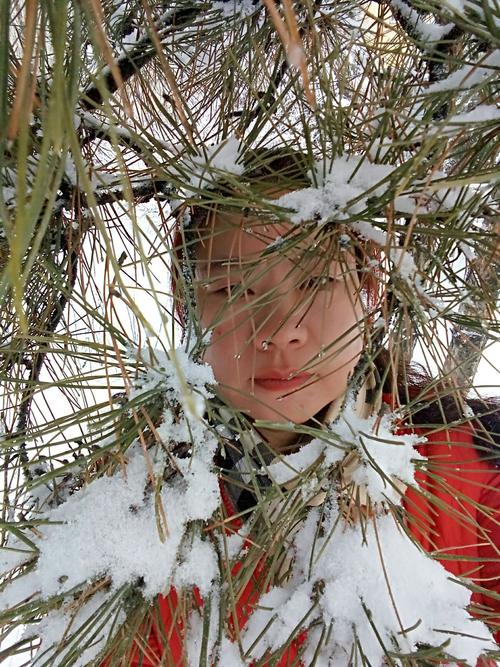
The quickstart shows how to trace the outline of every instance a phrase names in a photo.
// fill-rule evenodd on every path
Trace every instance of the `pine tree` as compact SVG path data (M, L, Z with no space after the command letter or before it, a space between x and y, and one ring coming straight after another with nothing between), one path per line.
M349 386L354 397L384 354L387 385L417 357L432 380L414 394L398 395L394 409L400 423L419 425L419 415L433 391L443 416L453 414L455 427L470 418L466 398L479 399L473 380L483 351L498 338L498 97L500 10L497 0L434 1L190 0L4 0L0 5L0 228L3 517L2 657L15 656L16 664L53 665L128 664L160 613L159 594L177 587L191 665L274 664L298 629L306 629L305 664L374 665L428 665L455 655L473 665L472 656L495 646L465 638L468 633L485 637L485 628L457 611L478 583L450 584L434 559L418 550L405 524L398 482L415 483L409 469L425 470L409 436L398 435L389 420L376 421L380 392L367 413L351 417L358 430L349 434L341 415L327 434L318 425L294 429L316 446L307 462L263 461L270 484L245 524L246 542L227 521L219 500L214 453L250 427L243 414L221 407L210 370L201 360L207 337L193 314L193 217L228 206L277 222L296 222L294 234L269 239L269 257L303 247L354 248L378 286L375 302L365 304L365 353ZM385 543L418 560L427 578L450 593L450 630L439 633L423 615L414 644L408 628L384 625L383 608L370 608L369 558L379 554L378 571L399 567L383 549ZM335 616L335 575L348 577L341 560L353 552L360 563L357 608L364 615L359 627ZM234 597L264 554L267 558L262 590L269 590L244 631L234 620ZM407 458L393 464L379 454L376 441L401 444ZM274 170L285 195L273 200L257 174ZM481 430L483 458L498 462L494 434ZM282 174L270 157L284 155L297 163L296 173ZM182 343L176 299L184 304L188 327ZM182 220L184 248L174 248L175 220ZM360 490L368 469L376 478L366 499ZM332 574L317 566L323 554L339 568ZM231 567L245 552L244 564L228 587ZM474 407L487 417L496 407L477 400ZM338 535L341 519L358 532ZM320 492L328 498L317 507L311 502ZM342 626L345 640L333 639ZM343 415L353 408L346 398Z

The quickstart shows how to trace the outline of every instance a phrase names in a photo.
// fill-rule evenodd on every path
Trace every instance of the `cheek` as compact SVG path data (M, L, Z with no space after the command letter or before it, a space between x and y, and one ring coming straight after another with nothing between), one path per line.
M205 351L203 355L203 361L210 365L214 373L216 379L219 380L224 370L221 366L222 360L218 354L216 348L211 344Z
M216 379L220 381L224 379L228 372L228 366L230 366L231 362L234 364L234 355L231 350L228 349L228 345L223 342L227 339L222 334L219 328L216 328L212 333L211 340L204 353L203 360L211 366L214 372Z
M203 328L212 331L211 345L219 344L235 348L240 344L243 346L248 339L252 330L251 319L249 315L249 311L239 306L222 309L219 299L215 300L208 299L201 304L199 318Z
M216 379L229 384L233 383L235 379L235 372L236 368L240 369L247 359L246 356L250 347L246 343L248 340L248 335L243 326L235 327L233 323L226 321L213 328L210 342L205 351L203 359L212 366Z
M313 308L311 308L309 320L310 324L310 328L314 333L316 337L323 339L328 338L331 342L340 337L347 332L349 339L355 337L357 332L361 336L362 331L363 311L363 307L358 298L347 293L338 291L340 292L331 294L326 293L316 300Z
M198 316L204 328L216 330L222 330L227 331L243 321L247 315L244 311L233 306L228 306L224 300L214 295L207 294L197 300Z

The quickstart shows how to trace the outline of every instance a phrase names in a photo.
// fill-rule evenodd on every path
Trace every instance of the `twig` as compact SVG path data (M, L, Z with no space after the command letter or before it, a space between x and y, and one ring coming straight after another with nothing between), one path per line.
M107 67L93 77L100 81L99 85L95 84L86 89L81 98L81 105L84 109L89 110L100 106L104 103L103 90L111 94L118 89L117 77L112 72L119 72L120 81L124 83L153 59L157 52L152 34L146 34L131 50L125 53L115 60L113 71ZM156 24L156 30L164 30L168 27L182 28L191 22L200 12L200 8L190 8L177 11L173 10L165 14Z

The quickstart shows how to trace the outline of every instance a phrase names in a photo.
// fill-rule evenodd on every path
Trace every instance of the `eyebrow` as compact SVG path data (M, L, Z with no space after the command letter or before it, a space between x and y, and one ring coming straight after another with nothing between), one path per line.
M260 253L256 253L252 255L241 257L229 257L217 258L197 259L196 264L197 268L205 268L209 266L211 267L218 268L246 267L250 265L256 265L261 259L270 259L270 256L264 256ZM294 261L298 258L285 255L284 258ZM315 266L322 264L321 257L315 262ZM330 258L329 263L339 261L335 258ZM313 257L308 257L307 260L313 260ZM302 259L304 255L300 255L298 259Z
M249 268L249 265L258 263L259 257L246 259L244 258L230 258L214 259L198 260L196 267L198 270L207 271L209 267L212 270L216 270L221 268L228 269L240 269Z
M211 275L214 281L219 280L224 277L227 277L229 273L244 273L249 270L255 269L259 266L258 259L246 260L243 258L223 258L212 260L199 260L195 270L201 272L201 278L205 279ZM310 277L317 278L328 276L333 278L338 277L338 272L334 271L332 276L331 264L327 271L323 269L317 271L315 266L313 270L304 270L300 265L296 265L290 270L292 274L297 271L305 276L309 275ZM340 275L351 274L351 269L345 272L341 270ZM224 270L219 273L220 269Z

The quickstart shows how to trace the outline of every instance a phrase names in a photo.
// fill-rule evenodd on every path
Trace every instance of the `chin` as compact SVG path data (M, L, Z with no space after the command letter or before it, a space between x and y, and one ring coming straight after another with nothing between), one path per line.
M263 405L259 403L248 406L247 414L257 420L265 420L280 423L286 423L291 422L294 424L302 424L306 422L319 411L321 407L316 410L311 409L307 410L304 406L298 406L291 404L287 405L285 400L282 402L276 401L274 405Z

